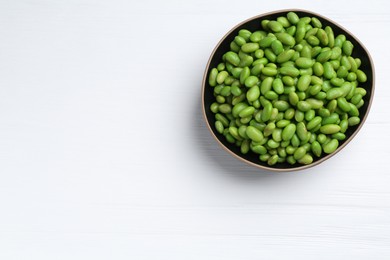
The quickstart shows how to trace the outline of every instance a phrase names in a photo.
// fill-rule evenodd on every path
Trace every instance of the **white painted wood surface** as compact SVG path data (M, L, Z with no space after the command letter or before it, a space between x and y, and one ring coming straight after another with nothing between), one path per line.
M389 76L390 8L388 1L258 1L98 0L49 0L1 0L0 8L0 259L134 259L138 260L169 259L255 259L280 260L285 259L390 260L390 162L389 158L390 98ZM220 38L234 25L254 15L284 8L301 8L320 13L338 22L359 37L372 54L376 69L376 90L374 104L366 124L354 140L341 152L320 166L301 172L282 174L266 173L237 161L219 147L205 127L200 110L201 79L209 55Z

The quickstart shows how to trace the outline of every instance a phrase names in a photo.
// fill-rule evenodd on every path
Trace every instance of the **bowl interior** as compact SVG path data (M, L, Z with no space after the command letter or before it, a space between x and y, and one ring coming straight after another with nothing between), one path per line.
M253 17L239 24L227 33L220 41L213 51L206 68L202 84L203 111L209 128L213 135L219 142L222 146L234 155L252 165L262 168L275 171L286 171L304 169L318 164L331 157L339 151L357 134L364 122L368 114L373 96L374 84L374 70L372 61L368 52L359 40L349 32L334 22L318 14L303 10L282 10ZM261 21L265 19L274 20L280 16L286 16L289 11L294 11L300 17L309 16L311 17L316 16L324 26L331 26L334 32L335 37L340 34L344 34L354 45L352 56L360 58L362 62L360 68L367 74L367 81L364 83L359 83L359 87L363 87L367 91L367 95L364 97L365 103L359 110L360 112L361 123L353 127L349 127L346 133L347 137L344 141L341 141L337 150L333 153L329 155L324 155L319 158L314 158L313 164L305 165L296 164L292 166L286 162L277 164L271 167L259 160L258 155L251 152L245 155L240 152L240 148L227 142L224 136L218 133L214 126L215 119L213 114L210 109L210 105L215 101L213 94L213 88L208 85L208 78L210 69L216 67L222 60L222 55L230 50L230 44L241 29L248 29L252 32L261 29Z

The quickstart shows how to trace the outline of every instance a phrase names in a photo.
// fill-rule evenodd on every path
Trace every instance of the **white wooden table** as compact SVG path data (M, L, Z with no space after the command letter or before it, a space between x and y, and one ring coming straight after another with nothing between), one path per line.
M254 1L96 0L63 1L59 0L1 0L0 8L0 259L12 260L17 259L132 259L136 260L169 259L259 259L263 260L308 259L344 260L390 260L390 101L389 73L390 69L390 7L387 1ZM201 115L200 100L201 80L208 57L219 39L236 24L254 15L284 8L301 8L320 13L341 24L355 34L366 46L374 59L376 70L376 94L368 120L355 139L341 152L320 166L301 172L283 174L267 173L246 165L230 156L211 138Z

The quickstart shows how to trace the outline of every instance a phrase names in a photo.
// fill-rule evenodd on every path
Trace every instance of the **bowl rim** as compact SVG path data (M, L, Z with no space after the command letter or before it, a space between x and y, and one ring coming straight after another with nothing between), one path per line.
M244 20L233 27L221 38L212 51L208 60L202 79L202 90L201 94L202 104L202 111L203 117L206 122L206 126L213 137L221 147L231 155L241 161L258 168L274 172L288 172L304 170L318 165L334 156L344 148L357 134L363 126L370 112L375 90L375 70L373 60L368 50L362 42L351 32L333 20L326 17L315 12L303 9L298 9L294 8L292 9L281 9L260 14ZM206 114L205 99L204 101L206 85L208 71L209 71L211 62L217 50L229 35L241 26L255 19L260 19L265 16L274 15L281 13L285 13L287 12L303 12L323 19L333 24L353 37L356 42L362 47L367 54L372 70L372 78L371 95L367 105L367 109L365 114L357 128L334 152L325 156L310 164L296 167L286 168L277 168L252 162L238 155L222 143L214 133Z

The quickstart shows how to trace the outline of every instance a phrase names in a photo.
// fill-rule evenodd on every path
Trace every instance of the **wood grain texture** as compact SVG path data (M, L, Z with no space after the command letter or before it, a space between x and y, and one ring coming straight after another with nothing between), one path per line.
M390 260L390 175L389 96L388 77L390 54L388 50L390 19L390 5L384 0L370 2L358 0L353 3L332 0L324 1L247 1L243 3L220 1L155 1L93 0L70 1L0 1L0 259L146 259L253 259ZM208 132L201 114L200 101L201 80L208 57L220 38L234 25L259 13L292 7L310 10L333 19L359 37L371 53L376 67L376 91L372 108L365 125L353 141L342 151L319 166L302 172L279 174L264 172L240 162L221 149Z

